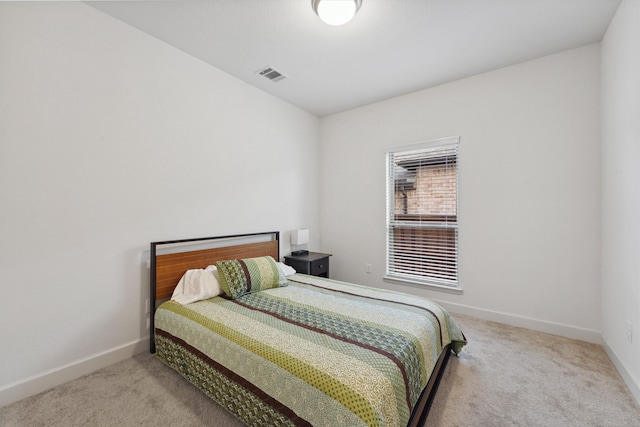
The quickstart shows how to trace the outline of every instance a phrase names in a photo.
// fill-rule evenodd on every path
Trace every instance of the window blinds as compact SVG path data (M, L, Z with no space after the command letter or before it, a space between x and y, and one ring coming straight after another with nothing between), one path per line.
M412 146L387 150L387 276L392 279L431 283L453 287L457 287L458 279L457 173L459 138L455 137Z

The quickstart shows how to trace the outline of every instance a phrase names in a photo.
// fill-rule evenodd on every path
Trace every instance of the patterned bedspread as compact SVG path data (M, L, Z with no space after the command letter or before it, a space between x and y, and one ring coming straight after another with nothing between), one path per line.
M182 306L172 301L162 304L155 314L157 357L175 370L248 425L379 426L405 426L444 346L451 344L456 354L466 343L464 335L446 311L433 302L410 295L296 274L289 279L289 286L262 291L231 300L219 297Z

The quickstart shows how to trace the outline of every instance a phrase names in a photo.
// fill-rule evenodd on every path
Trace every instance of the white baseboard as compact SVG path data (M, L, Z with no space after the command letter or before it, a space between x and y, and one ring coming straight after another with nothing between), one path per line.
M559 336L598 344L602 344L602 337L601 332L569 325L551 322L530 318L509 313L494 311L470 306L433 299L436 302L441 305L452 314L459 314L518 327L524 328Z
M602 345L606 353L627 386L637 402L640 403L640 386L629 373L629 372L621 361L616 353L611 348L609 344L603 336L602 341L603 341Z
M55 369L40 373L35 375L0 387L0 407L13 403L30 396L34 395L102 368L126 359L144 351L149 349L149 338L125 344L119 347L102 352L71 363Z

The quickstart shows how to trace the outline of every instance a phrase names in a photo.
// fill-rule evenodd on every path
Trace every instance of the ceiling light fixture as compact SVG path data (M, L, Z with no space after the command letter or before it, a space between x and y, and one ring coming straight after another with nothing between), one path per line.
M312 0L312 7L315 13L319 16L321 20L329 25L336 26L342 25L348 23L355 15L361 6L363 0Z

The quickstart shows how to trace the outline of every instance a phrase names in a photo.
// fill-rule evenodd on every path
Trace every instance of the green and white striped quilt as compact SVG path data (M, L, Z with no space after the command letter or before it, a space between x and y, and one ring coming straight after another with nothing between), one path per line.
M161 304L155 315L157 357L182 375L248 425L278 426L283 425L344 426L405 426L444 346L451 344L456 354L466 343L465 337L446 311L432 301L405 294L296 274L289 277L288 286L266 290L229 300L219 297L182 306L172 301Z

